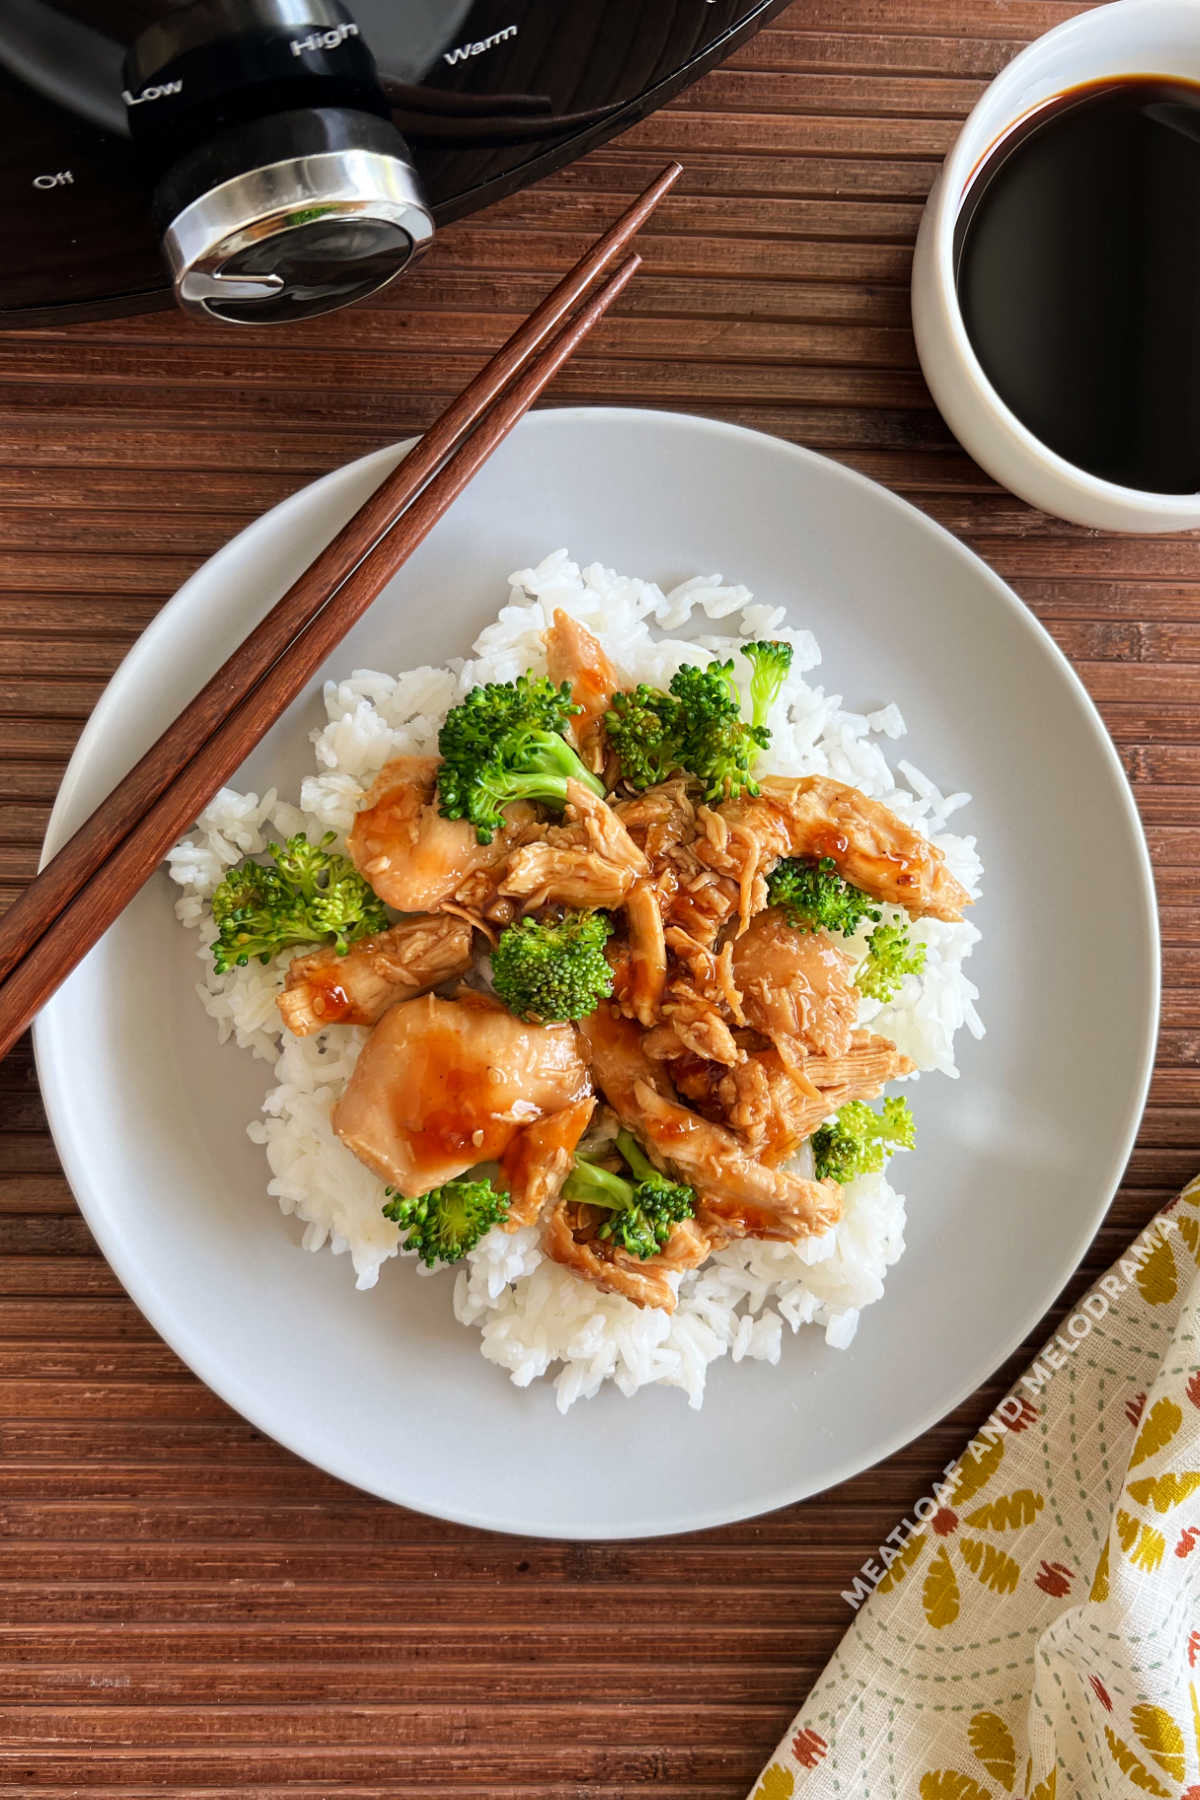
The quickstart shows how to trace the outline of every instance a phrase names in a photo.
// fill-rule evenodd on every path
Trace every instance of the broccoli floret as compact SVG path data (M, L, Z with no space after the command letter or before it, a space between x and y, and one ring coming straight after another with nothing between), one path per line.
M757 794L760 789L750 773L761 751L770 744L770 732L764 725L745 722L741 717L740 698L734 678L732 661L712 663L701 669L685 664L672 679L669 692L680 702L678 752L680 765L704 784L704 799L710 803L736 798L743 793Z
M920 972L925 965L926 947L922 944L911 945L906 922L879 924L867 940L867 955L855 975L855 983L864 995L885 1003L891 1000L905 975Z
M480 843L487 844L503 824L503 808L518 799L534 800L560 808L565 804L567 779L575 779L603 797L605 787L586 767L560 733L572 714L580 710L572 704L568 682L557 687L547 679L526 674L509 683L489 683L470 690L464 701L449 711L439 733L438 745L442 758L437 777L441 813L446 817L470 819Z
M579 1156L562 1190L566 1199L608 1209L613 1214L598 1227L598 1235L644 1261L665 1247L674 1225L695 1215L696 1195L692 1188L670 1181L648 1159L630 1133L621 1130L615 1142L634 1179L626 1179Z
M286 948L329 941L340 955L361 937L387 929L387 909L346 856L328 851L335 834L329 831L315 846L302 833L289 838L284 846L268 842L266 849L275 866L248 859L228 871L213 895L210 907L219 933L212 947L216 972L225 973L256 958L264 965Z
M751 695L752 719L743 720L733 661L715 661L703 667L685 664L673 676L668 693L644 685L615 695L605 716L605 727L627 782L638 790L658 783L677 770L693 775L703 783L705 800L711 803L759 791L751 772L760 754L771 742L765 718L792 660L792 650L788 644L764 641L743 647L752 665Z
M509 1195L496 1191L489 1178L453 1180L417 1198L405 1198L389 1186L385 1191L391 1197L382 1209L385 1216L407 1231L403 1247L415 1251L426 1266L459 1261L470 1252L491 1227L508 1217Z
M915 1122L907 1101L899 1097L886 1098L878 1115L862 1101L849 1101L838 1110L835 1123L823 1125L811 1138L816 1179L832 1178L843 1185L863 1174L881 1172L889 1155L895 1150L913 1148L915 1143Z
M837 872L833 857L823 857L818 860L810 858L782 859L768 877L768 896L771 904L781 907L792 927L804 933L823 928L849 936L855 932L864 918L879 922L882 915L863 891L844 880Z
M769 903L782 908L792 928L802 931L815 931L822 928L851 936L865 919L877 922L868 938L865 957L854 975L855 983L864 995L885 1003L892 999L904 975L921 972L925 962L926 946L911 943L906 922L880 923L882 915L864 892L843 879L837 872L833 857L782 859L767 878Z
M516 1017L544 1023L578 1020L593 1012L601 999L612 993L613 973L603 951L613 927L605 914L574 912L553 923L540 923L525 918L504 930L492 958L492 980L497 995Z
M604 717L604 725L611 745L620 760L623 778L635 789L641 790L665 780L679 767L681 705L675 696L640 683L636 689L615 693Z
M785 641L770 640L756 642L743 646L741 653L752 665L751 692L752 724L757 727L764 726L769 710L778 695L793 660L793 647Z

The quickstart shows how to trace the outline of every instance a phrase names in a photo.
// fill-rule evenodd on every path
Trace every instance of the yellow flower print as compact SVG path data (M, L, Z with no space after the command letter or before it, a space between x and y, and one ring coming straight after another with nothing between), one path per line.
M1176 1781L1182 1781L1186 1772L1184 1734L1170 1714L1161 1706L1144 1703L1133 1707L1131 1718L1138 1741L1158 1766Z
M968 1739L974 1755L990 1776L999 1781L1006 1791L1011 1791L1016 1774L1016 1750L1011 1732L1005 1721L996 1712L982 1711L972 1717L968 1730Z
M879 1593L896 1589L920 1560L927 1546L931 1548L922 1586L922 1604L928 1624L935 1629L943 1629L956 1621L962 1604L959 1577L950 1552L953 1545L962 1566L989 1592L1004 1596L1016 1590L1022 1571L1021 1564L1000 1544L974 1533L1002 1533L1020 1529L1034 1521L1046 1502L1043 1494L1028 1487L984 1495L1002 1465L1006 1440L999 1436L976 1454L965 1456L946 1479L945 1502L930 1517L927 1529L907 1540L876 1587ZM1070 1570L1058 1578L1070 1585ZM965 1511L967 1504L978 1499L980 1503Z
M1106 1726L1104 1730L1105 1740L1111 1757L1133 1786L1144 1792L1163 1800L1171 1800L1172 1790L1163 1785L1141 1761L1126 1742L1115 1733L1111 1727Z
M1115 1539L1133 1567L1149 1575L1162 1565L1167 1549L1167 1537L1154 1523L1137 1516L1130 1506L1163 1517L1200 1489L1200 1470L1144 1471L1143 1466L1169 1449L1185 1422L1183 1408L1171 1397L1163 1394L1143 1417L1131 1452L1124 1496L1131 1505L1118 1507L1115 1519ZM1103 1602L1108 1596L1109 1548L1107 1544L1092 1587L1092 1599ZM1190 1555L1195 1539L1185 1531L1176 1545L1176 1556ZM1185 1390L1193 1404L1200 1404L1194 1377Z
M991 1800L990 1791L982 1787L971 1778L955 1770L928 1771L920 1780L919 1789L921 1800Z
M1166 1210L1177 1229L1163 1234L1139 1268L1136 1277L1138 1288L1149 1305L1169 1304L1178 1292L1181 1279L1190 1279L1191 1271L1186 1268L1185 1251L1200 1265L1200 1180L1194 1180Z
M1182 1782L1186 1774L1185 1735L1170 1713L1161 1706L1143 1702L1131 1708L1130 1725L1139 1745L1153 1763L1176 1783ZM1165 1787L1155 1773L1111 1724L1105 1723L1104 1736L1110 1756L1133 1787L1160 1800L1171 1800L1179 1789ZM1094 1674L1089 1677L1089 1684L1097 1699L1110 1715L1114 1709L1113 1700L1101 1679Z
M750 1800L791 1800L794 1789L794 1775L780 1764L773 1763L763 1772Z
M1013 1794L1016 1780L1017 1754L1012 1730L997 1712L983 1710L972 1715L968 1727L968 1742L971 1756L990 1779L999 1783L1005 1794ZM959 1767L927 1770L918 1783L919 1800L996 1800L995 1791ZM1032 1784L1032 1766L1027 1764L1024 1788L1029 1800L1055 1800L1056 1770L1052 1769L1035 1788Z
M1109 1595L1110 1549L1110 1541L1106 1540L1100 1555L1089 1596L1090 1601L1100 1603L1106 1601Z
M1143 1422L1130 1456L1129 1467L1134 1468L1166 1446L1177 1433L1182 1423L1183 1416L1181 1408L1168 1397L1164 1396L1154 1403Z

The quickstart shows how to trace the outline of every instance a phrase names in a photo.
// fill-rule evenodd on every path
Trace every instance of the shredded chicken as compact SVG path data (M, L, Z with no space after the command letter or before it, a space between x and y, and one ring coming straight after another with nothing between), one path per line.
M360 941L341 956L332 947L293 958L287 972L285 989L276 1000L285 1025L297 1036L311 1035L334 1023L372 1025L394 1003L416 996L466 972L472 961L472 932L469 923L446 915L413 918Z
M665 990L667 975L667 955L661 911L655 890L647 879L634 883L623 903L628 936L629 970L623 996L624 1003L643 1026L650 1027L656 1020Z
M828 1229L840 1216L840 1188L833 1182L815 1183L756 1162L732 1133L681 1105L661 1065L647 1055L637 1026L603 1006L580 1026L590 1054L594 1080L617 1115L649 1148L656 1159L676 1169L682 1179L702 1193L706 1210L734 1235L752 1235L792 1241Z
M536 815L533 806L519 802L508 808L506 825L487 846L478 843L474 827L466 820L448 820L439 813L434 795L438 758L403 755L386 764L369 789L349 835L347 848L356 867L386 904L404 912L432 912L452 900L474 874L496 868L509 854L514 836Z
M580 783L569 779L563 824L542 828L532 841L524 842L512 851L496 886L500 896L519 899L526 913L551 904L580 909L612 909L621 905L636 880L648 872L646 859L626 830L615 810Z
M737 901L738 883L705 864L698 853L698 837L705 808L696 808L684 779L674 779L617 804L614 809L648 859L651 878L666 931L682 931L702 947L712 947Z
M649 1031L645 1042L648 1053L657 1060L671 1061L683 1058L700 1058L731 1067L744 1056L732 1028L746 1024L741 995L732 972L732 942L726 943L718 953L706 948L678 927L670 927L663 936L675 959L674 970L665 984L659 1008L660 1025Z
M596 1221L603 1216L591 1207L560 1202L549 1219L542 1245L548 1256L604 1291L621 1294L638 1306L659 1308L671 1314L676 1308L676 1292L669 1275L702 1264L710 1254L711 1238L694 1219L675 1224L662 1252L644 1260L596 1235Z
M743 1063L708 1083L703 1097L722 1111L727 1125L736 1132L750 1153L773 1166L785 1161L797 1151L805 1136L801 1121L806 1107L816 1090L811 1090L811 1084L801 1085L773 1049L749 1055Z
M859 1028L853 1033L848 1051L840 1058L810 1057L804 1065L804 1074L819 1093L799 1115L798 1124L804 1136L808 1135L829 1115L851 1100L869 1100L875 1098L888 1082L913 1072L917 1065L886 1038Z
M691 844L695 836L695 807L689 795L687 779L676 778L617 803L615 809L627 829L656 869L665 861L671 850Z
M730 1067L742 1060L743 1055L728 1024L710 1000L680 979L672 982L662 1009L663 1023L648 1034L645 1040L646 1053L657 1060L669 1061L687 1054Z
M332 1116L334 1130L359 1159L405 1196L421 1195L481 1163L503 1157L518 1131L589 1096L591 1088L575 1030L569 1025L532 1026L522 1023L487 996L466 991L451 1001L431 995L392 1006L372 1031Z
M573 702L581 709L572 719L571 728L576 744L588 766L598 771L604 763L604 739L601 720L620 684L616 671L595 637L584 626L560 609L556 609L551 627L545 634L548 676L555 683L569 682Z
M781 856L831 857L842 876L877 899L898 904L914 915L957 920L970 898L945 865L942 853L884 806L854 788L825 777L800 778L765 777L758 797L744 796L712 810L705 823L716 817L717 827L708 828L698 854L709 867L738 881L743 924L760 907L751 890Z
M667 947L686 974L686 978L693 990L727 1015L734 1025L744 1026L747 1022L741 993L735 976L733 963L735 940L728 940L717 953L700 944L679 927L671 927L665 934Z
M772 1041L788 1063L808 1054L837 1057L847 1053L861 998L853 982L855 961L838 947L827 932L801 932L792 928L778 908L770 908L758 914L732 945L732 974L741 995L746 1023Z
M595 1105L594 1097L586 1096L516 1132L500 1158L501 1174L511 1196L505 1228L511 1231L537 1221L550 1202L557 1199L572 1166L573 1154L590 1121Z
M849 1100L872 1100L890 1080L911 1072L915 1065L887 1039L860 1029L853 1033L846 1054L838 1058L810 1057L798 1064L790 1063L774 1049L753 1053L717 1081L714 1095L727 1124L736 1131L751 1152L772 1166L789 1158L825 1119Z

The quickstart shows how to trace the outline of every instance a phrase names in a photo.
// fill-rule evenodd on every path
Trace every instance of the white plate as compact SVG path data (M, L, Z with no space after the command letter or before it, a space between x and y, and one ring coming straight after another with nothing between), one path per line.
M608 1391L559 1418L549 1383L517 1391L451 1315L451 1278L418 1279L412 1264L390 1263L373 1293L355 1292L347 1258L301 1252L298 1229L266 1198L264 1156L244 1135L269 1079L266 1065L219 1046L194 994L194 940L175 924L167 876L156 875L43 1014L37 1028L38 1065L56 1145L90 1228L132 1297L181 1358L257 1427L349 1482L429 1513L497 1529L569 1537L630 1537L704 1527L778 1506L843 1480L912 1439L981 1383L1029 1331L1076 1266L1117 1184L1142 1111L1158 1017L1157 931L1149 863L1130 791L1096 712L1063 656L1007 587L954 539L881 488L833 463L765 436L682 415L568 408L527 418L337 653L328 670L405 667L461 654L505 594L505 576L556 546L665 583L718 570L815 630L826 657L820 679L863 711L896 698L911 729L901 751L940 783L972 790L975 805L954 824L978 833L987 873L973 964L989 1036L961 1046L961 1081L927 1076L917 1093L921 1147L903 1160L910 1246L847 1352L828 1351L818 1330L786 1337L781 1365L714 1363L701 1413L676 1390ZM72 760L47 835L56 848L395 461L389 449L330 474L253 524L195 575L142 636L103 695ZM295 794L311 755L305 732L323 719L317 683L262 744L235 784Z

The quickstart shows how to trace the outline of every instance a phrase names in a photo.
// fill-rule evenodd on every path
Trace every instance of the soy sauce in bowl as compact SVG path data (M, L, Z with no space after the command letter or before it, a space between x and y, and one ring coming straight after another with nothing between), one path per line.
M1200 85L1165 77L1129 76L1089 83L1056 97L1006 133L981 162L966 194L955 231L955 279L965 327L987 376L1006 404L1044 444L1094 476L1155 493L1182 494L1200 490Z

